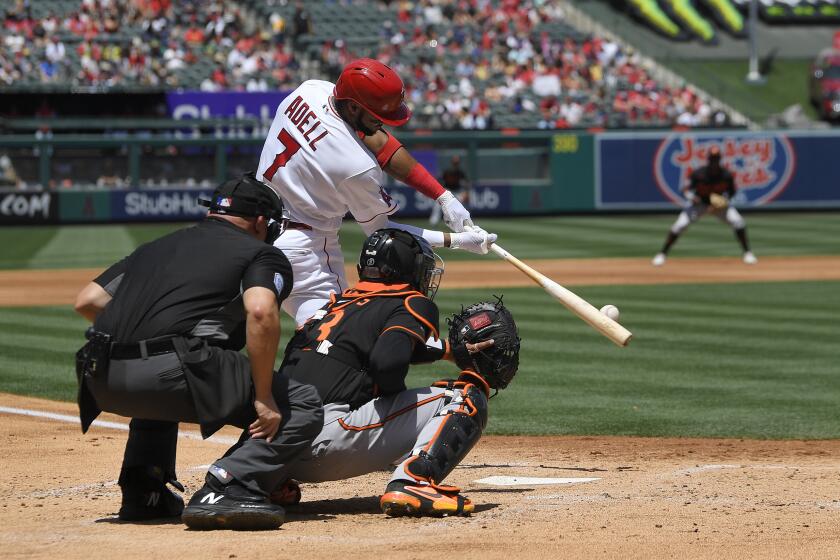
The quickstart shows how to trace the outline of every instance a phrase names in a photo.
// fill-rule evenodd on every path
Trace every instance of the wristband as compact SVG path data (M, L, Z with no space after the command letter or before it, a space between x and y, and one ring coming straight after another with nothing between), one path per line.
M377 152L376 157L380 167L384 169L396 151L397 151L404 146L393 136L387 132L383 131L389 137L381 149Z
M426 169L423 165L416 163L412 168L408 175L404 180L405 183L417 191L431 199L435 200L446 192L440 184Z

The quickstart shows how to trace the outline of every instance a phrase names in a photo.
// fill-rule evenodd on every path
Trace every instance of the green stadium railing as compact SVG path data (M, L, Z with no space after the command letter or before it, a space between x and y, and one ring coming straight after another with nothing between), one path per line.
M150 121L122 122L120 126L108 124L108 128L120 130L120 135L79 133L69 134L52 134L52 131L96 128L87 121L58 121L49 126L50 133L44 133L46 122L33 119L26 122L20 120L15 123L16 130L30 130L34 133L0 135L0 153L11 149L26 150L30 157L38 157L37 184L50 186L52 177L52 161L57 149L96 149L114 152L118 149L127 159L127 175L130 188L141 185L141 167L145 148L173 148L180 150L191 148L205 148L213 153L213 175L215 183L221 182L228 177L229 148L248 147L257 149L264 144L265 132L256 127L256 122L248 123L255 128L246 132L239 120L234 127L230 120L224 124L231 127L227 130L202 133L200 129L217 125L219 121L162 121L158 123L167 133L146 134L135 132L139 129L149 129ZM523 162L537 162L540 158L547 159L556 145L555 137L562 136L561 131L534 131L508 130L504 131L448 131L444 132L414 131L400 134L400 141L410 149L434 150L443 154L463 154L468 176L477 177L487 176L486 166L494 168L494 158L482 154L502 151L507 155L521 154ZM550 179L546 163L544 176L525 177L507 181L528 186L549 186ZM494 172L504 167L504 162L496 162ZM482 169L478 166L482 157ZM100 121L98 129L104 128Z

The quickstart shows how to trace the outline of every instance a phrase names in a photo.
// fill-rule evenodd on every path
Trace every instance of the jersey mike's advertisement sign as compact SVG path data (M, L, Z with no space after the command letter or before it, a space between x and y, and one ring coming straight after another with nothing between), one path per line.
M51 223L57 221L57 213L54 194L48 192L0 192L0 225Z
M595 206L599 209L657 209L686 204L683 189L693 171L706 164L709 150L717 146L721 152L722 164L734 174L736 188L735 205L744 208L773 207L840 207L840 166L835 165L840 150L840 135L828 133L757 133L743 132L717 133L607 133L596 136L595 170Z
M654 173L656 184L666 197L677 204L682 204L685 199L682 190L688 183L692 172L706 165L710 148L716 147L720 149L722 165L733 174L737 191L734 202L749 205L763 205L773 200L788 186L795 167L794 151L786 137L780 135L760 137L700 137L681 135L662 140L654 157Z
M202 218L207 212L206 207L198 205L198 198L210 199L212 192L208 190L150 190L144 191L113 192L111 200L111 218L116 221L193 221Z

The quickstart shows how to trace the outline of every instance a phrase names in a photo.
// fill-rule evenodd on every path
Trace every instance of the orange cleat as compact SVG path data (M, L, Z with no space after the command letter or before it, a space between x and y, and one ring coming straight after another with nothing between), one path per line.
M471 514L474 510L474 504L468 499L460 495L456 488L452 491L436 488L430 485L423 485L403 480L396 480L389 483L380 501L381 511L390 516L446 516L450 515L463 516Z

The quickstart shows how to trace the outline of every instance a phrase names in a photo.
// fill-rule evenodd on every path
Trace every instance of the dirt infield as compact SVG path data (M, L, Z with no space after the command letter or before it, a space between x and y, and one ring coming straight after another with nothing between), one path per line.
M485 437L448 479L478 504L471 518L423 519L389 519L378 512L378 497L388 477L385 472L340 482L303 485L304 502L290 513L281 530L263 533L191 532L178 522L126 524L115 519L120 497L116 481L126 436L125 419L105 414L99 419L119 424L95 427L84 437L74 421L75 405L0 393L2 484L0 488L0 540L3 558L89 559L94 558L223 558L363 559L396 556L411 558L616 558L625 559L682 558L734 559L757 558L834 558L840 550L840 441L776 441L591 437ZM531 261L532 265L566 285L679 283L840 279L840 257L803 257L799 258L763 258L757 266L746 266L736 259L673 259L663 268L652 268L647 259L617 259L586 261ZM100 270L0 271L0 306L71 304L78 290ZM228 443L198 438L196 426L182 425L187 434L179 443L178 473L189 494L199 487L208 464L222 454ZM449 263L443 287L513 286L529 285L529 280L503 262L484 263L478 278L473 263ZM476 482L489 476L598 479L572 484L498 486ZM237 435L228 429L220 434L230 442Z
M121 524L116 518L120 495L116 482L126 432L97 426L84 437L76 424L3 412L2 416L3 482L0 491L0 536L4 558L144 558L295 558L300 559L405 557L410 558L619 558L623 559L676 558L833 558L840 549L838 482L840 441L768 441L565 437L486 437L447 481L459 485L478 505L471 518L421 519L389 519L378 512L378 497L388 476L383 472L342 482L303 485L304 502L290 513L282 529L266 533L194 532L177 523ZM182 438L179 444L178 471L190 493L200 485L206 465L223 453L225 443ZM595 478L599 480L571 485L492 486L475 481L490 476ZM73 415L74 405L0 394L0 406ZM120 418L104 415L102 419L123 422ZM195 425L181 427L195 434Z
M677 283L705 283L817 280L840 280L840 256L809 256L804 257L765 257L755 266L744 265L739 258L707 258L671 259L664 267L653 267L647 258L534 260L527 263L565 286ZM53 270L28 270L0 271L0 306L70 305L81 288L100 273L102 269L57 269ZM474 261L454 261L447 264L441 288L499 287L529 286L533 283L520 272L507 263L500 261L481 262L479 275ZM349 265L346 270L349 281L357 279L355 269Z

